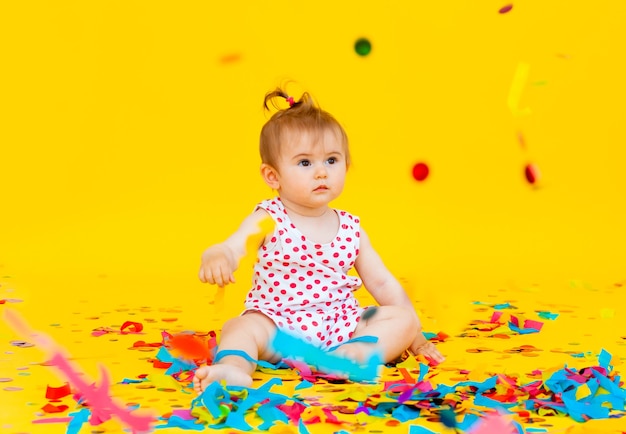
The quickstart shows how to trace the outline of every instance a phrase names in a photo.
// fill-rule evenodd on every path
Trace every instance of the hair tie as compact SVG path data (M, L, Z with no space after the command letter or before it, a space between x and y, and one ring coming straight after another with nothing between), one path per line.
M292 107L295 103L294 98L290 96L288 96L287 98L286 96L286 100L289 104L289 107Z

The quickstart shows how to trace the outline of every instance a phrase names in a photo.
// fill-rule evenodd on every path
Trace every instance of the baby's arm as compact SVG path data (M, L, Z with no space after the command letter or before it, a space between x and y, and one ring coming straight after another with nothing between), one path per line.
M355 264L355 267L365 286L368 291L381 306L401 306L407 308L407 314L411 315L415 315L419 328L413 341L407 348L414 354L421 354L431 359L436 363L440 363L445 359L434 345L426 339L421 330L421 324L410 299L402 286L399 282L387 268L380 257L371 244L368 236L361 228L360 247L360 251Z
M355 268L368 291L381 306L389 305L402 306L411 306L411 301L403 288L399 282L387 268L378 254L373 247L365 231L361 227L359 254L355 263Z
M243 220L238 230L223 242L211 246L204 251L202 255L201 266L199 272L199 279L205 283L216 284L220 287L235 282L234 273L238 267L241 259L246 253L248 244L250 243L251 238L259 239L257 247L264 241L265 235L262 231L262 221L270 218L264 209L258 209Z

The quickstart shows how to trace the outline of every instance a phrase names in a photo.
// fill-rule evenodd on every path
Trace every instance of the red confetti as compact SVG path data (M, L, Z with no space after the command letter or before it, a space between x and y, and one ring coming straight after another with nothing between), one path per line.
M156 368L164 369L168 369L172 364L171 362L164 362L155 359L154 361L153 359L153 367Z
M60 399L71 394L69 383L66 383L65 385L56 388L48 386L47 388L45 397L50 400Z
M508 4L499 9L499 13L502 14L508 13L508 12L512 10L513 6L513 4Z
M528 164L525 168L524 173L527 180L530 184L534 184L539 180L540 176L539 170L538 169L536 165L532 164Z
M170 342L172 348L179 351L184 358L195 360L201 359L206 360L211 359L211 353L207 344L201 339L189 334L181 334L173 336Z
M121 334L134 333L138 333L142 331L144 326L140 323L137 322L125 321L119 330L123 333Z
M420 163L415 164L412 171L414 179L418 181L423 181L428 177L429 173L429 167L424 163L420 162Z
M60 413L66 411L69 407L66 405L62 405L56 406L52 404L47 404L41 409L46 413Z
M163 345L163 344L159 342L151 343L146 343L145 341L139 340L141 341L136 341L133 345L134 348L153 347L159 347Z

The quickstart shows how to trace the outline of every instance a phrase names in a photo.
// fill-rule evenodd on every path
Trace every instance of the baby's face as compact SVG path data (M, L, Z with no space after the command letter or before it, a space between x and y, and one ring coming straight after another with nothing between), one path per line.
M277 166L280 198L285 202L289 202L305 209L316 210L327 206L330 202L341 194L344 186L347 168L344 146L339 137L330 130L316 137L312 137L309 133L290 135L282 145L279 160Z

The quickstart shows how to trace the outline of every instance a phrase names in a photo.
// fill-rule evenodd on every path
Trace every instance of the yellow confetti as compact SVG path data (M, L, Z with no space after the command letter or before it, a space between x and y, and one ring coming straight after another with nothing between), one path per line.
M410 371L410 370L415 369L419 369L419 364L415 357L410 355L410 356L400 363L399 362L396 366L399 368L404 368Z
M601 309L601 318L605 319L609 319L614 317L614 309L608 308L605 308Z
M509 92L507 100L507 105L513 115L517 117L531 115L531 109L527 107L521 109L519 105L523 91L527 81L529 73L530 65L524 62L520 62L517 66Z
M150 375L146 378L158 389L174 389L179 390L182 388L181 383L175 380L172 376L161 374L156 374L154 375Z

